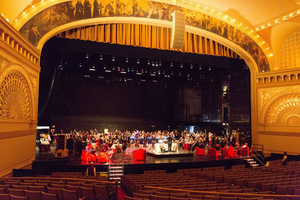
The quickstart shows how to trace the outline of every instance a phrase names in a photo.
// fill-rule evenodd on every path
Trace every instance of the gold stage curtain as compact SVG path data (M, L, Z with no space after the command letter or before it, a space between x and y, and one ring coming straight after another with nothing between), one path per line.
M140 47L161 49L164 50L176 50L171 48L170 49L172 30L169 28L161 27L149 25L135 24L131 24L126 23L122 24L102 24L75 28L58 34L58 37L72 39L88 40L92 41L115 44L136 46ZM183 49L179 51L184 52L202 54L218 56L223 56L231 58L240 58L237 54L227 47L207 38L187 32L185 32Z

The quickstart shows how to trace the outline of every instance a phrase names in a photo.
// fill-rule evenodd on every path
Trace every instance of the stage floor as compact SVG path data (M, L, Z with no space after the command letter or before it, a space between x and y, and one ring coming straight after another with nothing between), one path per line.
M116 153L109 163L101 163L93 162L98 172L107 172L109 165L120 164L124 165L124 174L140 174L145 171L154 170L166 170L167 173L173 173L177 171L177 169L198 168L220 166L224 166L228 169L235 165L248 163L244 159L247 157L243 156L237 156L233 158L227 158L220 156L215 158L207 156L200 156L196 155L192 152L187 151L180 154L171 153L168 155L164 155L160 157L147 155L145 161L139 161L132 158L132 151L138 148L127 148L125 156L120 153ZM74 155L70 155L68 158L58 159L53 157L52 151L48 153L36 153L36 159L33 163L33 170L37 174L51 174L52 171L69 171L71 172L86 171L87 167L90 163L85 161L82 161L81 158L75 158Z
M194 152L184 151L183 151L179 153L172 152L158 154L163 156L162 157L150 156L148 151L147 156L144 161L139 161L132 158L132 151L138 149L132 149L128 148L130 149L126 149L126 156L124 156L120 153L116 153L113 158L110 161L110 164L118 164L122 163L125 165L147 164L158 164L179 163L204 162L206 162L228 160L244 159L247 157L243 156L237 156L232 158L218 157L200 156L194 154ZM73 158L69 163L69 165L88 165L91 163L84 161L80 160L82 159L77 159ZM108 165L109 163L95 163L94 161L94 165Z

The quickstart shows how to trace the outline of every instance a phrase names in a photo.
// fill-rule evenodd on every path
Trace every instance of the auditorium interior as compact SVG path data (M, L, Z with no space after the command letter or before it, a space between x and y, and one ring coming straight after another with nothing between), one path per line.
M85 198L89 200L104 199L163 199L167 200L202 199L300 199L300 132L300 0L292 0L124 0L1 0L0 7L0 200L69 200ZM85 138L78 150L76 141ZM93 166L97 171L96 176L91 176Z

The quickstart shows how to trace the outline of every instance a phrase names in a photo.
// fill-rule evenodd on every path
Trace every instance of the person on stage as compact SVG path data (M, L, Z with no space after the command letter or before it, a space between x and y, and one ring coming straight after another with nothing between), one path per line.
M170 133L167 138L168 150L170 153L172 150L172 141L173 139Z
M86 176L95 176L96 178L96 168L94 167L93 162L91 162L89 167L87 168L86 172Z

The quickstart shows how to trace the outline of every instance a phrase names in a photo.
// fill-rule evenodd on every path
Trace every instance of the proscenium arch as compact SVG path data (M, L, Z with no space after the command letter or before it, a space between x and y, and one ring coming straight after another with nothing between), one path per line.
M127 17L126 18L122 17L106 17L104 18L94 18L83 20L76 21L62 25L50 31L43 36L39 41L37 48L41 50L46 42L54 36L60 33L71 29L80 27L85 26L100 24L121 23L130 23L135 24L152 25L161 27L172 28L172 22L166 21L147 18ZM246 51L238 45L231 41L223 37L208 31L198 28L191 26L186 25L186 32L188 32L205 37L209 38L221 44L230 48L236 53L245 61L249 68L250 72L259 73L258 67L252 56Z

